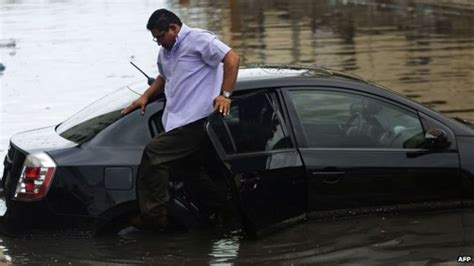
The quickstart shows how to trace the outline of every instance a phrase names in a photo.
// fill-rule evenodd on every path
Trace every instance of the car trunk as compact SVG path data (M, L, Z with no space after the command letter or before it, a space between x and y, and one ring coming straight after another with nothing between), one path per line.
M10 146L4 161L4 169L2 179L3 196L7 206L7 211L14 202L12 200L15 196L16 191L20 176L24 168L27 156L31 154L46 153L52 150L60 149L77 145L59 136L55 131L55 126L48 127L20 133L13 136L10 141Z

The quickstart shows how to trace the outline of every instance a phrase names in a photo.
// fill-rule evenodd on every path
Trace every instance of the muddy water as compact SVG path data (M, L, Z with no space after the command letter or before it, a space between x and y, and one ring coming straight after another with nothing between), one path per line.
M247 239L238 233L204 232L163 234L157 235L132 234L97 238L93 238L83 233L74 231L47 233L40 233L15 239L4 237L1 244L7 248L3 251L14 263L23 264L33 263L38 264L104 264L108 265L121 264L198 265L264 264L269 265L306 264L337 265L341 264L382 265L393 265L410 262L414 265L425 265L442 264L455 265L459 255L472 255L474 251L472 241L474 237L474 213L470 211L450 211L434 213L427 215L379 216L360 217L334 221L309 221L259 240Z
M187 24L212 30L239 52L245 65L263 63L317 64L356 74L386 86L448 115L474 120L474 6L467 1L391 0L377 1L298 0L236 1L185 0L139 1L84 1L50 0L39 1L0 0L0 157L4 157L10 136L17 132L58 123L95 99L117 88L143 78L127 63L131 59L149 73L155 73L155 59L158 48L145 28L146 19L155 8L166 7L175 10ZM201 264L251 263L286 264L291 262L333 264L340 263L381 264L410 261L417 263L454 263L458 255L474 255L474 216L472 211L452 211L427 215L374 216L332 221L308 222L261 240L247 240L238 232L231 233L213 232L190 234L182 233L160 236L134 234L95 239L83 232L56 232L52 234L37 234L20 238L0 237L4 260L15 263L132 264L136 263Z

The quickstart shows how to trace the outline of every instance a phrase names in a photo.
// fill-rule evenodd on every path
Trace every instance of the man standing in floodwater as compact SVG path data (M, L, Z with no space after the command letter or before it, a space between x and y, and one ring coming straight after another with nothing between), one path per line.
M131 219L132 225L140 228L160 230L166 227L167 223L168 180L173 162L195 154L201 150L206 137L204 126L205 118L217 109L223 115L229 115L231 102L230 97L235 86L240 60L238 54L220 40L211 32L195 28L191 28L181 22L180 18L170 11L165 9L158 9L150 17L147 24L147 29L151 31L154 41L164 48L159 51L157 63L159 74L155 80L142 96L122 111L123 115L141 107L141 114L145 112L146 105L161 94L165 93L166 103L162 118L162 123L165 131L151 140L144 150L137 177L137 196L141 215ZM203 210L209 215L224 203L212 181L205 172L202 171L192 179L184 183L193 185L192 189L198 191Z

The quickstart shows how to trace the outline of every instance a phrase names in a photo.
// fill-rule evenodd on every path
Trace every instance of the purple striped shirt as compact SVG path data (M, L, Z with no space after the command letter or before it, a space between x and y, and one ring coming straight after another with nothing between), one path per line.
M167 102L163 115L162 120L165 131L169 131L173 129L190 123L205 117L212 113L213 101L220 93L223 77L223 58L230 49L227 45L222 42L211 32L195 28L191 28L183 24L177 35L176 41L171 50L161 48L158 57L158 68L161 76L165 81L165 94Z

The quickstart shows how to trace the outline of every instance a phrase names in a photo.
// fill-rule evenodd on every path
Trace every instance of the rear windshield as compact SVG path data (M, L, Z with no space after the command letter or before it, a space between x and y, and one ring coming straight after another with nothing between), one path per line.
M121 118L121 110L130 104L140 96L147 87L143 82L139 82L119 89L99 99L72 116L62 123L56 128L57 133L64 138L77 143L82 143L90 139L111 124Z

